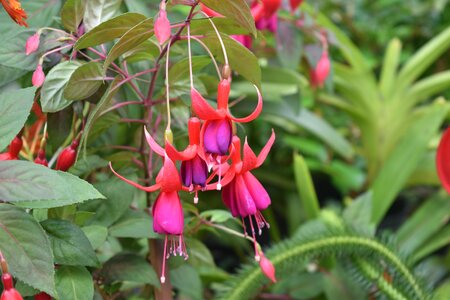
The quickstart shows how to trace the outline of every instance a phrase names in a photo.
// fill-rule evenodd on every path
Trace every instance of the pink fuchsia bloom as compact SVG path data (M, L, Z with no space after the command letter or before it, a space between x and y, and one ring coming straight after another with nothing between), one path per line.
M262 17L257 23L256 21L256 26L258 30L267 30L273 33L276 33L278 29L278 18L277 14L273 14L272 16L268 17Z
M441 139L437 150L436 159L436 166L438 175L442 185L450 195L450 128L447 128L443 135Z
M293 12L303 3L303 0L290 0L289 2L292 13Z
M12 276L8 273L4 273L1 277L3 285L3 291L0 297L0 300L23 300L23 299L19 292L14 288Z
M25 47L25 51L26 55L28 55L37 51L39 47L40 41L40 35L39 33L35 33L35 34L31 36L27 39Z
M45 75L43 71L42 66L41 64L38 64L37 67L32 76L32 82L33 86L38 87L42 86L45 80Z
M330 61L328 55L328 53L325 49L322 53L320 58L315 68L310 70L310 75L311 85L314 87L323 87L324 84L330 72Z
M221 156L226 154L231 143L232 131L232 121L240 123L245 123L254 120L260 113L262 109L262 98L258 88L256 87L258 95L258 103L256 108L249 116L242 118L237 118L231 115L228 108L229 95L230 91L230 81L227 79L222 79L218 86L217 109L212 108L208 103L195 88L191 89L192 108L195 113L200 119L205 121L201 133L201 145L204 149L206 154Z
M271 203L270 197L265 189L262 185L250 171L261 166L269 153L275 139L275 134L273 131L271 137L263 148L257 157L250 147L246 140L244 144L244 155L242 160L241 158L240 139L236 136L233 137L231 156L232 164L228 167L223 167L224 175L221 183L213 184L209 185L207 189L214 189L219 184L223 185L222 199L224 203L230 210L234 217L248 218L254 242L255 254L256 260L259 260L259 254L257 248L255 235L254 220L258 229L258 233L261 234L263 226L270 227L260 212L267 208Z
M249 49L252 47L252 38L248 35L232 35L231 37L240 43L244 46Z
M175 165L171 158L167 155L166 150L159 146L151 137L147 130L145 130L146 138L148 143L154 152L163 157L164 161L163 166L158 174L154 185L146 187L127 179L116 172L110 162L110 167L113 173L122 180L131 185L146 192L154 192L158 190L161 191L152 207L153 223L153 230L158 233L166 235L164 247L164 259L162 265L161 283L165 283L165 268L166 260L171 254L175 256L180 255L187 259L188 257L183 237L184 223L184 217L181 202L178 193L182 188L181 178ZM170 241L170 247L167 246Z
M164 1L162 1L160 6L160 10L157 18L156 19L154 26L154 31L158 41L161 45L163 44L170 38L171 34L171 28L170 21L168 20Z
M275 269L271 261L265 257L264 253L261 250L260 255L260 259L259 263L262 273L269 279L274 283L276 283L277 279L276 281Z

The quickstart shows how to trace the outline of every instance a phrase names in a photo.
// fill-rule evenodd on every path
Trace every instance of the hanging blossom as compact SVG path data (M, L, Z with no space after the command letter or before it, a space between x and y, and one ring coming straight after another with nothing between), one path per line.
M22 26L28 27L27 22L26 24L25 19L27 19L27 15L26 13L21 6L20 2L16 0L0 0L0 2L10 17L18 24Z
M188 257L186 246L183 238L184 222L184 217L180 198L178 193L182 190L182 184L180 176L174 163L163 148L158 145L151 137L147 130L145 130L146 139L152 150L163 158L163 166L158 174L156 178L156 184L146 187L127 179L116 172L110 162L110 167L113 173L122 180L131 185L146 192L154 192L159 190L160 192L152 207L153 223L153 229L156 233L165 234L164 251L162 266L161 283L165 283L165 266L166 260L172 255L176 256L178 255L183 256L186 260Z
M450 128L447 128L442 136L437 150L436 159L436 167L438 175L442 185L450 195Z
M260 256L257 248L254 221L260 236L262 232L262 228L270 226L264 218L261 211L266 209L271 203L270 197L264 187L250 171L261 166L265 160L275 140L275 134L273 131L271 136L257 157L245 139L243 154L243 160L241 157L241 141L237 136L233 136L231 156L232 161L231 165L225 164L221 167L225 174L221 183L223 186L222 199L224 203L230 210L234 217L241 217L244 225L244 231L246 231L244 218L248 218L254 243L255 259L259 262ZM216 189L217 183L208 185L208 189Z
M19 156L19 154L22 148L23 144L22 139L18 136L16 136L11 142L8 149L8 152L2 153L0 153L0 161L3 160L17 160Z
M160 3L160 8L158 16L156 18L154 28L155 35L160 45L164 44L170 37L171 35L171 27L170 22L167 17L166 6L165 0Z
M310 81L313 88L319 87L323 87L324 84L329 75L331 66L330 61L328 54L328 43L325 32L321 32L320 37L321 42L322 46L322 52L317 64L314 68L310 69Z

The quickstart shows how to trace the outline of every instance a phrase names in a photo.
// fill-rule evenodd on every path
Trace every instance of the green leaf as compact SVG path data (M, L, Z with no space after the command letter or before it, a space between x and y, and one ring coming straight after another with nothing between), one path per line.
M75 61L67 61L57 65L51 69L49 73L47 74L46 79L41 90L41 103L43 112L57 112L65 108L73 102L68 100L64 96L64 90L71 76L80 65L80 63Z
M170 85L174 84L179 81L185 81L189 80L189 58L184 58L171 66L169 70L169 77ZM207 66L211 63L211 59L207 56L192 56L192 72L198 72Z
M56 270L56 287L59 295L59 299L70 300L85 300L94 298L94 285L92 277L88 270L84 267L62 266Z
M89 62L77 68L72 74L67 85L64 90L64 98L70 100L80 100L85 99L93 95L99 88L102 84L104 79L104 75L101 66L98 62Z
M153 20L150 18L141 22L133 27L124 34L112 48L109 53L105 60L103 67L104 72L112 62L121 55L131 50L147 40L153 35Z
M261 86L261 70L256 56L251 51L235 40L227 35L221 34L225 46L231 69L239 74L260 88ZM221 45L216 34L209 32L202 40L207 46L218 60L223 63L225 62Z
M402 250L407 254L412 254L416 252L419 247L426 245L425 243L431 236L439 231L443 227L444 227L450 217L450 197L439 195L429 199L415 211L413 215L406 220L397 232L396 234L398 243ZM434 216L431 219L430 216Z
M228 220L233 218L233 217L230 212L226 210L214 209L212 210L208 210L201 213L200 216L204 218L209 218L211 222L216 223L222 223L227 221Z
M372 202L373 208L372 215L372 219L375 223L379 223L410 176L426 152L428 143L431 137L436 133L450 109L449 105L443 101L438 101L416 113L414 120L397 144L385 162L372 185L373 195Z
M191 299L195 300L199 300L203 299L202 294L203 289L201 280L197 271L193 267L186 264L184 264L176 269L171 270L170 275L172 285L179 290L180 294L187 296Z
M77 226L66 220L50 219L40 223L46 231L52 245L55 263L60 265L83 266L90 266L95 267L99 263L93 248L83 231Z
M71 32L77 32L78 27L83 19L84 14L87 1L83 0L68 0L64 5L61 11L61 20L64 27Z
M130 253L122 253L115 256L106 262L99 274L104 278L106 283L109 284L117 282L131 282L145 284L149 284L157 287L161 286L155 272L149 263L142 257L138 255Z
M108 20L112 18L119 10L122 0L90 0L86 2L86 7L83 24L88 32L103 22Z
M299 65L302 54L302 35L298 29L293 23L289 22L280 21L277 32L277 52L278 58L281 63L283 67L290 69L297 70Z
M399 64L401 52L401 48L402 46L400 40L396 38L391 40L386 50L386 51L383 63L382 71L380 77L380 89L383 94L386 98L385 99L389 101L393 97L389 97L392 88L396 87L395 86L397 70Z
M371 220L372 204L372 195L370 192L366 192L350 203L345 209L342 215L345 222L351 226L356 232L366 233L372 236L375 234L376 226Z
M202 3L208 7L226 17L232 19L250 32L256 37L257 33L254 20L251 13L250 9L245 0L231 0L227 1L219 0L202 0Z
M242 35L249 34L250 30L242 26L233 19L227 18L213 18L214 24L220 33L230 35ZM203 35L211 32L212 28L209 20L205 18L200 19L195 19L191 20L191 24L190 29L191 35ZM187 34L187 29L183 30L183 34Z
M91 201L91 203L85 203L92 208L83 210L93 210L96 214L94 218L89 225L100 225L108 227L120 218L124 213L128 211L129 207L133 200L134 194L136 190L134 187L114 177L112 179L95 184L95 186L101 193L105 195L107 199L99 201L100 200ZM136 176L129 176L129 180L136 180Z
M448 296L449 294L450 296L450 279L449 281L448 279L444 282L436 289L434 294L432 300L447 300Z
M414 262L418 261L441 248L448 246L450 243L450 226L448 223L446 226L423 243L423 245L419 248L416 251L413 255L413 260Z
M37 65L38 57L40 55L39 51L26 55L25 51L25 47L26 41L35 32L30 30L11 30L11 31L0 36L2 42L0 45L0 65L30 71L35 69ZM41 45L41 48L44 48L44 45Z
M151 216L144 212L140 211L135 211L129 210L116 222L109 228L109 234L114 237L127 238L156 238L159 236L153 230L153 221Z
M294 154L294 171L297 188L299 195L304 207L305 213L308 219L313 219L317 217L320 212L320 208L318 200L312 180L309 170L305 162L303 157L299 154Z
M22 89L4 92L0 94L0 116L1 114L0 123L0 151L2 151L13 139L20 131L24 125L30 112L34 99L35 88L25 88L27 89Z
M43 229L36 220L22 209L8 204L0 204L0 249L8 263L11 274L15 277L27 284L39 290L43 291L55 297L54 269L52 252L49 241ZM0 199L4 199L1 195Z
M205 266L214 267L215 265L214 260L212 255L209 249L201 241L194 239L187 239L186 242L187 248L189 252L189 262L192 266L197 267L207 267Z
M0 200L8 202L12 202L18 205L29 208L45 208L58 207L83 202L90 199L100 199L105 197L87 182L77 177L65 172L57 171L52 170L44 166L25 161L0 161Z
M117 85L120 81L121 77L117 77L111 84L101 99L93 110L89 115L87 119L85 127L80 140L80 144L78 148L78 152L77 157L83 149L86 154L86 148L89 135L94 124L99 119L101 115L106 109L110 107L112 99L118 91Z
M80 39L75 43L74 48L78 50L106 43L120 37L133 27L147 18L143 15L138 13L125 13L102 23L80 37Z
M86 226L82 228L83 231L90 242L90 245L91 243L93 249L97 249L102 246L105 241L106 241L108 234L108 230L106 227L97 225L94 225L90 226Z

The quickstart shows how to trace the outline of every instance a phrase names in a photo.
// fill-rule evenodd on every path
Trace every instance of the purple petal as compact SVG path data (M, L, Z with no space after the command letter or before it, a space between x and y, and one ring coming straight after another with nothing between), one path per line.
M232 133L231 123L228 119L224 119L220 121L218 122L220 122L218 126L216 140L217 138L217 143L220 153L216 154L224 155L227 153L231 143Z
M207 166L206 162L197 155L191 160L192 174L192 183L205 187L208 174Z
M218 121L214 120L215 121L207 122L206 127L203 138L204 144L205 152L210 153L218 154L219 150L217 142L217 129L219 124Z
M191 160L186 160L188 161L182 161L181 166L181 176L183 183L184 186L188 187L192 185L192 165Z

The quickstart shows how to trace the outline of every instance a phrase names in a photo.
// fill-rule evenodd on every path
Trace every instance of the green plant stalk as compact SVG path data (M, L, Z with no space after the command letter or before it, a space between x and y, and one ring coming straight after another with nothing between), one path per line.
M349 236L341 236L337 237L328 237L313 241L307 242L300 241L299 244L292 245L284 252L273 255L267 255L276 269L285 261L292 258L313 255L319 255L325 251L333 251L339 246L343 255L347 255L352 254L354 247L361 247L369 251L374 252L394 268L399 275L403 277L418 299L426 299L425 293L421 288L417 280L400 258L385 246L378 242L368 238ZM259 268L253 268L244 278L240 278L238 282L224 298L227 299L242 299L241 295L255 294L258 290L251 290L252 282L256 281L262 274Z

